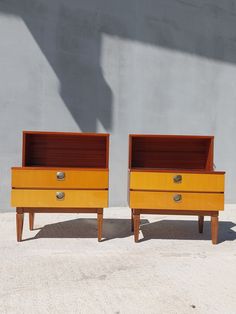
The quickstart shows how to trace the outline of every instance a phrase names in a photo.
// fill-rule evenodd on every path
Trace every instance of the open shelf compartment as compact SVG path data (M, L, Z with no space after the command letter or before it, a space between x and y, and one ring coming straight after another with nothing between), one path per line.
M167 135L130 135L129 140L129 169L146 170L185 170L208 171L213 171L213 146L214 136L197 136Z
M88 168L101 168L108 169L108 154L109 136L108 134L86 133L75 133L51 132L23 131L23 144L22 167L65 167Z

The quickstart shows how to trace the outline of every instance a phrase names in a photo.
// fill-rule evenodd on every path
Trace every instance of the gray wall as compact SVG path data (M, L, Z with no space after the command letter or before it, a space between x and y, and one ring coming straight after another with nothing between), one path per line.
M10 166L21 164L21 130L87 131L111 132L110 170L111 205L126 205L127 181L128 133L191 134L204 134L215 135L215 162L218 169L227 170L226 202L236 202L236 148L235 144L236 124L236 1L223 0L118 0L20 0L0 0L0 210L10 210Z

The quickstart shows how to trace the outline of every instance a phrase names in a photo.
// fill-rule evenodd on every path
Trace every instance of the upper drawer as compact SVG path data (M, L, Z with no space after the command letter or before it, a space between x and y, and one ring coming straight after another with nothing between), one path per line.
M134 171L130 173L130 189L135 190L152 190L177 191L175 190L182 191L207 192L224 192L224 173L220 174L219 173L211 174L203 174L181 173L175 172L171 173L157 172L144 172Z
M65 188L82 189L108 189L108 171L104 170L83 170L57 169L53 170L41 169L34 169L12 168L12 188L60 188L67 189Z

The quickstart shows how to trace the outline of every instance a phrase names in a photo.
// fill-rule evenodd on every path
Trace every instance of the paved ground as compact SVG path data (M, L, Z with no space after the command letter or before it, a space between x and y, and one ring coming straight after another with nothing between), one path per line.
M220 244L213 246L210 240L210 226L208 220L205 224L205 230L203 235L197 233L197 222L195 217L161 216L142 216L141 242L135 245L130 229L129 212L128 208L112 208L105 211L104 232L105 241L98 243L96 237L96 221L93 216L84 215L42 214L36 216L36 231L28 231L28 218L26 214L24 233L25 242L15 243L15 213L5 213L0 215L0 313L61 313L65 314L70 313L158 313L215 313L232 314L236 313L236 207L230 206L220 217Z

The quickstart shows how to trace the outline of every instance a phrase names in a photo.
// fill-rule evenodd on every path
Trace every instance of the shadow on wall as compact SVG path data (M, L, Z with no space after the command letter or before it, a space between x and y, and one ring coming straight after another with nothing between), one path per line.
M0 0L0 12L7 14L12 14L22 18L58 77L61 87L61 96L78 125L82 131L97 131L97 121L99 121L107 131L112 130L113 123L112 118L113 113L112 106L112 92L103 75L100 59L101 55L101 34L106 34L139 41L220 61L236 63L236 1L228 0L211 0L207 1L199 0L152 0L146 1L126 0L100 1L52 0L48 1L44 0Z
M110 88L104 78L100 64L100 57L101 43L100 34L96 24L97 13L83 10L75 9L71 0L65 1L61 1L49 0L50 4L45 1L36 0L32 1L25 0L19 1L8 1L0 1L0 12L4 12L10 14L21 17L56 74L60 83L60 94L64 102L81 130L85 132L95 132L97 129L97 122L99 121L107 131L112 129L112 93Z

